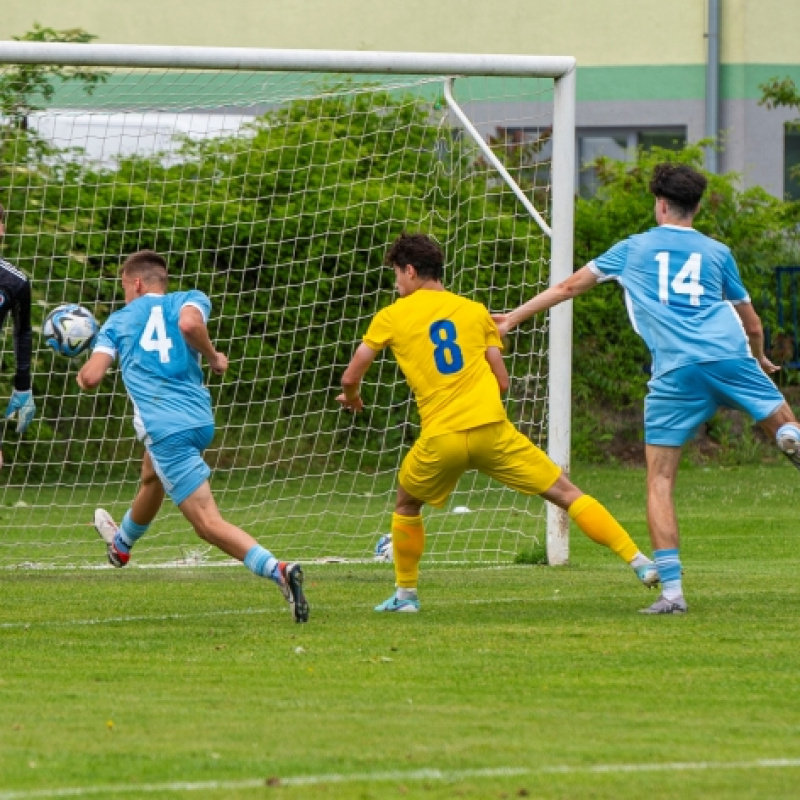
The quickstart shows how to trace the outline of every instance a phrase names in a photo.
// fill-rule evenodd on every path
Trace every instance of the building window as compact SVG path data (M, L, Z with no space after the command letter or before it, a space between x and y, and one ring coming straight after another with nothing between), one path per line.
M687 137L685 128L667 128L579 129L577 133L577 185L581 195L591 197L597 192L598 184L596 171L592 165L600 156L620 161L634 161L638 149L648 151L655 147L678 150L685 146Z
M800 162L800 127L792 123L787 123L785 127L784 144L784 194L787 199L796 200L800 199Z

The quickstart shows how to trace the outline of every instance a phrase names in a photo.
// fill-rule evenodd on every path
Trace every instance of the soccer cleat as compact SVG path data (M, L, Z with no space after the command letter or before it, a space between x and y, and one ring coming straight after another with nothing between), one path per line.
M420 608L420 604L417 596L413 597L401 599L395 594L373 609L377 612L390 612L413 613L419 612Z
M658 585L660 578L656 566L652 561L634 568L634 572L639 580L645 588L650 589Z
M794 425L788 424L781 427L776 434L776 442L779 448L793 465L800 471L800 438L798 438L798 430Z
M98 508L95 512L94 519L94 525L97 531L107 546L107 555L109 563L116 568L124 567L128 562L131 554L122 552L116 548L114 541L118 527L108 512L103 509Z
M278 585L291 610L295 622L304 623L308 621L309 615L309 605L303 591L302 585L304 580L304 575L301 565L294 563L280 562L279 567L282 580Z
M683 614L688 611L688 607L682 595L681 597L671 600L668 599L662 594L655 603L645 609L641 609L640 613L649 615L664 614Z

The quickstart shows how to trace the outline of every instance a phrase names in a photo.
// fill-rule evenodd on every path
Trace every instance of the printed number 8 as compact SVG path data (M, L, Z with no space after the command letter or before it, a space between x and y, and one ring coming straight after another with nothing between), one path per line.
M457 332L452 320L440 320L433 323L429 330L430 337L435 347L433 352L436 368L442 374L446 375L453 374L461 370L464 364L461 348L456 343Z

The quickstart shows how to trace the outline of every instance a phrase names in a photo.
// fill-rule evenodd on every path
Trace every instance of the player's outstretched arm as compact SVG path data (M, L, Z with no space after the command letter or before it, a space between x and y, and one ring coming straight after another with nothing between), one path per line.
M767 375L777 371L781 368L774 364L766 355L764 351L764 341L763 328L759 317L750 302L735 304L734 308L739 316L748 339L751 352Z
M184 339L190 347L204 356L213 372L220 375L226 371L229 362L226 355L216 350L210 338L203 314L197 306L185 305L180 312L178 325Z
M360 386L364 376L377 355L375 351L362 342L357 349L342 377L341 382L344 392L336 397L336 401L344 408L352 412L357 412L362 410L364 406L360 394Z
M543 312L560 303L578 296L588 291L598 284L598 279L588 266L584 266L564 281L542 292L509 313L491 315L502 337L511 330L534 315Z
M97 388L113 362L112 356L103 352L94 352L79 371L76 379L80 388L85 391L89 391Z

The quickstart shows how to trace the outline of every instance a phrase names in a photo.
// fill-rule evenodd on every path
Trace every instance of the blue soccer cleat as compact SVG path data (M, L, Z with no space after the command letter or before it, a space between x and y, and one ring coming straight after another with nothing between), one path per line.
M420 604L417 596L401 599L395 594L373 609L377 612L390 612L417 613L420 609Z

